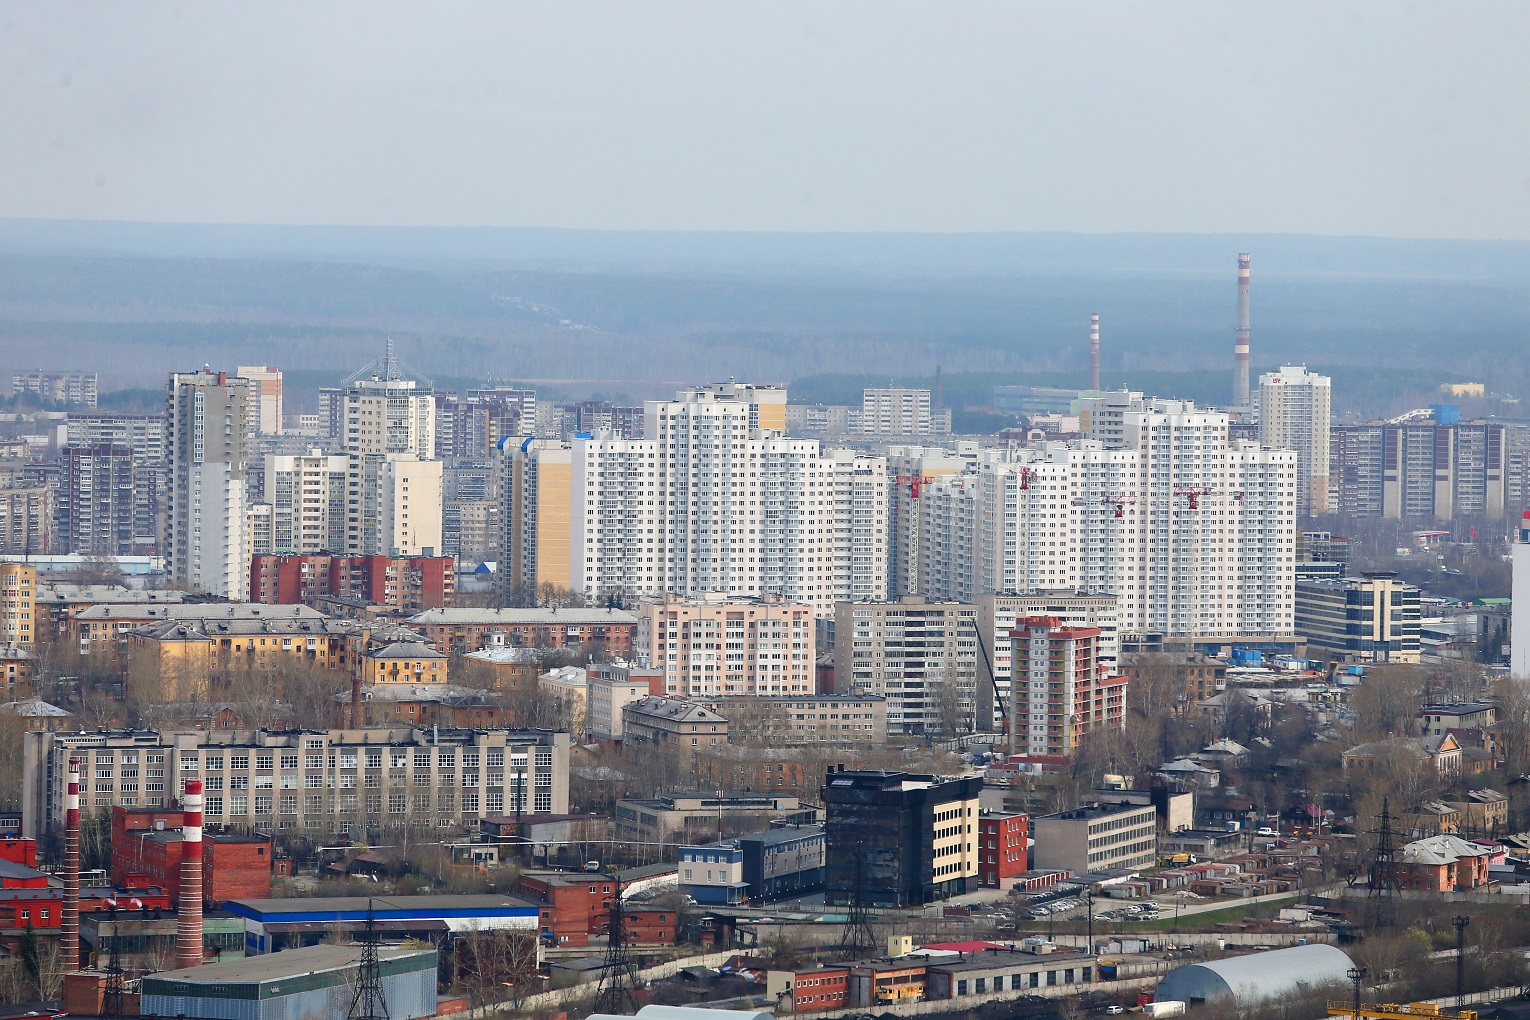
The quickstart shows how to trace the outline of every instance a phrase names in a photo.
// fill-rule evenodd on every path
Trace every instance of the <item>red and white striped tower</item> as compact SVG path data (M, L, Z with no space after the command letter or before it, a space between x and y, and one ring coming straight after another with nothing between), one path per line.
M176 947L178 969L200 966L203 960L202 869L203 784L200 779L186 780L183 801L183 811Z
M1250 254L1240 252L1238 259L1237 323L1235 335L1235 367L1232 399L1235 407L1248 407L1251 401L1250 378Z
M71 972L80 966L80 934L79 913L80 889L80 758L70 758L68 766L68 783L66 797L66 825L64 855L64 889L61 917L60 952L63 966Z

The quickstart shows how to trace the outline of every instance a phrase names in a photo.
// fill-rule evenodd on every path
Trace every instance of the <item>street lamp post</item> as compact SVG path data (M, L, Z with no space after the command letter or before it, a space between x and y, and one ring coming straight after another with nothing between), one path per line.
M1458 1009L1462 1006L1464 999L1464 966L1465 962L1464 947L1464 935L1466 927L1472 922L1470 916L1462 914L1452 918L1452 924L1456 932L1456 1004Z
M1352 1020L1360 1020L1362 984L1367 972L1365 968L1352 967L1347 971L1347 975L1353 984L1353 1001Z

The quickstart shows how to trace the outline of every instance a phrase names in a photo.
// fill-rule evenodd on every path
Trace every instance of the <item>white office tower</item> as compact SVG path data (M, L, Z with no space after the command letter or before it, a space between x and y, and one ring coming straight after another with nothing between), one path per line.
M320 448L303 455L267 455L264 462L264 493L269 506L269 552L310 554L345 549L347 529L347 480L350 460L347 456L325 454Z
M605 432L572 441L570 586L598 599L664 592L679 595L775 596L809 604L820 614L831 613L834 601L884 597L887 584L886 459L843 451L823 451L817 442L783 438L785 391L732 384L681 391L676 400L647 403L644 440L625 440ZM552 536L539 528L536 543L545 547Z
M245 458L247 385L221 371L172 374L167 403L167 452L170 479L166 502L167 537L166 570L175 585L237 600L248 598L248 547L245 500L246 472Z
M272 366L240 366L235 373L238 378L246 381L249 390L248 405L249 410L247 428L253 433L275 435L283 433L283 380L281 370Z
M1279 371L1264 373L1259 379L1259 438L1261 445L1269 448L1290 450L1296 452L1298 469L1297 486L1298 509L1305 515L1320 515L1329 512L1329 484L1331 381L1329 377L1312 373L1302 366L1283 366Z
M440 550L440 468L388 467L393 455L406 455L398 463L432 462L435 449L435 399L427 381L408 377L392 353L391 341L384 356L349 379L345 387L342 450L349 457L346 550L352 554L403 554L403 548ZM382 502L391 491L402 497L404 485L409 485L410 520L397 515L404 512L400 501ZM412 517L433 501L435 512L427 517Z
M1511 611L1511 669L1511 675L1522 680L1530 679L1530 511L1524 511L1512 548Z
M975 441L957 442L955 451L942 448L911 446L892 446L887 449L887 469L889 478L888 517L889 536L888 589L890 598L921 592L919 548L924 525L927 487L936 478L960 472L976 461L980 447Z
M1126 514L1116 584L1095 590L1112 590L1119 596L1121 633L1134 636L1254 637L1292 634L1294 623L1294 571L1296 528L1296 455L1290 451L1265 449L1249 441L1229 442L1227 414L1197 408L1192 401L1168 400L1122 391L1082 400L1085 433L1109 450L1132 450L1141 457L1134 493L1136 514Z

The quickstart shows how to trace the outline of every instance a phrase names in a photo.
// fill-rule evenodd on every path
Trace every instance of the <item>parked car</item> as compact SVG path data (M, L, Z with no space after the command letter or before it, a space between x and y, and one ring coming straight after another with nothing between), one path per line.
M1106 1007L1104 1011L1106 1015L1120 1015L1125 1013L1125 1009L1119 1005L1113 1004Z
M1266 837L1273 838L1279 836L1279 832L1275 828L1267 827L1261 827L1256 831L1256 835L1260 837Z

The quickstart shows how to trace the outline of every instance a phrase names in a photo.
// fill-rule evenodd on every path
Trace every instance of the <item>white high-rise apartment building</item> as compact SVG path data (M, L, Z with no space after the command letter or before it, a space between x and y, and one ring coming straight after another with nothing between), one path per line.
M441 472L439 462L434 462L436 413L433 392L427 384L406 377L390 352L348 383L343 396L343 451L348 457L346 551L352 554L417 555L425 547L439 552L441 545ZM423 467L424 462L436 463L434 468Z
M1330 421L1331 417L1331 378L1308 372L1304 366L1283 366L1278 371L1262 374L1259 381L1259 440L1264 447L1295 451L1298 465L1297 490L1298 507L1304 515L1319 515L1329 512Z
M820 614L830 613L836 600L883 597L886 589L887 503L885 459L847 451L821 449L819 442L783 438L785 391L730 384L681 391L676 400L647 403L645 439L628 441L604 432L572 442L570 586L596 598L661 593L684 595L771 596L809 604Z
M1229 439L1226 414L1198 409L1190 402L1144 399L1141 394L1114 393L1084 400L1090 439L1040 448L986 452L968 472L936 478L921 494L926 524L921 531L920 576L926 595L970 601L987 594L1065 589L1116 594L1122 637L1248 637L1290 635L1294 622L1294 573L1296 518L1296 454Z
M1295 453L1229 439L1227 414L1198 408L1191 401L1169 400L1123 391L1083 399L1084 430L1110 450L1134 450L1141 458L1134 518L1127 514L1122 576L1116 585L1091 589L1113 591L1120 597L1120 624L1123 635L1234 637L1291 634L1294 626L1294 573L1297 501Z
M442 523L442 461L422 459L411 453L391 453L381 458L372 457L365 460L362 475L363 504L375 517L375 546L362 552L394 556L427 556L440 554Z
M345 550L347 519L347 481L350 459L343 455L329 455L316 448L304 455L267 455L264 464L264 494L271 507L271 552L308 554Z
M936 447L894 446L887 449L889 481L889 557L888 578L889 598L922 591L919 552L925 517L924 493L927 485L937 477L958 473L976 462L980 445L972 441L957 442L955 451Z
M930 389L890 388L864 388L860 423L861 431L875 434L905 436L930 434L936 431L950 431L946 429L935 430L932 423L932 398Z
M283 384L282 373L278 368L270 366L240 366L236 373L237 377L246 381L249 388L249 415L248 426L254 432L267 435L275 435L283 433Z
M169 473L166 504L167 533L166 564L168 574L177 585L241 601L248 597L248 545L245 503L247 385L223 372L173 373L168 391L166 444Z

